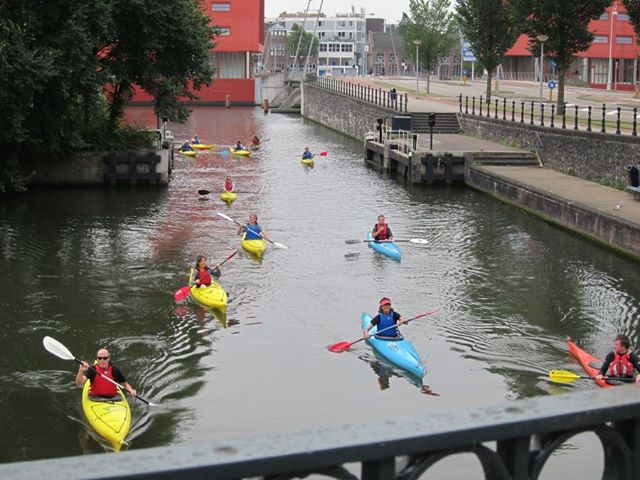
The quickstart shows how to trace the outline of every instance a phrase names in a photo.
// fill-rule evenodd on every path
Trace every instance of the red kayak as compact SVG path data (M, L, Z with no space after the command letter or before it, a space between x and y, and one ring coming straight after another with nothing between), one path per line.
M579 361L585 371L589 376L594 377L599 374L602 361L581 349L569 338L567 338L567 343L569 348L569 352ZM613 387L613 385L608 384L605 380L596 380L594 379L597 385L603 388Z

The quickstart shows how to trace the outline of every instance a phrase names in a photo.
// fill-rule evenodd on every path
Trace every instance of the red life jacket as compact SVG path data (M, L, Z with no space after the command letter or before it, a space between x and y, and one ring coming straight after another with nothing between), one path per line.
M200 280L200 285L204 285L208 286L212 283L212 279L210 274L210 270L207 266L206 269L202 271L196 271L196 276L195 278Z
M105 370L96 364L92 367L97 371L96 375L91 383L90 394L94 396L111 397L117 395L116 386L105 379L99 374L101 373L113 380L112 368L111 363Z
M377 240L387 240L388 238L388 224L385 224L384 227L383 231L376 237L374 238ZM380 228L378 224L375 225L375 229L376 231Z
M225 181L225 186L224 184L225 191L229 192L233 191L233 184L234 183Z
M631 377L633 372L634 367L630 360L630 353L628 352L622 355L615 354L614 360L610 364L608 368L607 375L615 377Z

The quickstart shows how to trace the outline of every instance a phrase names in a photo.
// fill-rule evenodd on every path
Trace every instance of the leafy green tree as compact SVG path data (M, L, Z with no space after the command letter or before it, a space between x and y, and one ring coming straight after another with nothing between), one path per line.
M213 78L213 71L209 63L209 50L213 47L214 31L209 19L204 13L198 0L174 0L170 2L159 2L155 0L111 0L113 4L111 37L102 50L100 64L111 80L110 97L110 125L113 129L121 117L125 103L132 98L137 85L155 98L156 113L175 121L183 121L189 114L184 105L176 100L181 97L191 99L196 97L188 90L191 84L197 89L206 84L210 84Z
M547 0L509 0L514 22L520 27L521 31L529 36L529 42L530 50L535 54L540 51L540 42L535 38L539 35L545 35L549 37L544 43L545 56L548 53L556 62L559 76L557 104L559 111L564 105L564 95L565 77L575 54L587 49L590 45L594 37L588 28L590 21L599 17L612 0L573 0L569 1Z
M640 0L621 0L626 9L629 16L630 23L633 25L636 37L640 38Z
M420 41L418 48L419 65L427 72L427 93L430 93L430 73L440 58L449 54L455 43L453 15L450 11L450 0L410 0L409 10L410 14L403 13L403 17L397 30L403 39L405 52L416 52L415 39Z
M506 51L513 46L519 34L512 22L508 12L505 0L458 0L456 9L455 18L465 38L469 43L473 51L488 73L487 79L486 96L487 102L491 102L491 82L494 69L500 64Z
M318 51L319 40L311 33L306 31L297 24L294 24L287 38L286 47L287 51L293 56L295 57L294 64L299 67L303 67L305 63L308 52L311 44L311 56L317 55Z

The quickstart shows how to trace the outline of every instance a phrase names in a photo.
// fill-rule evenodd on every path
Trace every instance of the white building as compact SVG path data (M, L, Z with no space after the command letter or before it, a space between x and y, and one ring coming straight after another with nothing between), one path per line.
M365 47L366 43L366 20L364 15L352 14L338 15L334 17L322 17L310 16L306 18L302 17L281 17L277 21L284 25L289 33L295 23L309 33L314 33L319 40L318 65L318 74L322 75L328 72L335 74L359 75L363 68Z

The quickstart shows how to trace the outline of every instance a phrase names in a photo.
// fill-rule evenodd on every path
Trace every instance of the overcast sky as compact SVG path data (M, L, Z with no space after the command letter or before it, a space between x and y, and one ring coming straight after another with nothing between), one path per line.
M324 0L322 8L322 12L329 16L333 16L337 13L350 13L352 4L359 13L361 7L367 8L365 12L375 14L371 17L381 18L385 18L388 23L397 23L401 19L403 11L408 13L409 9L409 0ZM270 18L277 17L282 11L293 12L299 11L302 12L307 8L308 0L265 0L265 17ZM311 0L310 11L317 11L320 6L321 0Z

